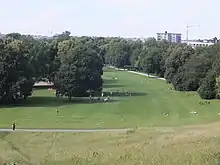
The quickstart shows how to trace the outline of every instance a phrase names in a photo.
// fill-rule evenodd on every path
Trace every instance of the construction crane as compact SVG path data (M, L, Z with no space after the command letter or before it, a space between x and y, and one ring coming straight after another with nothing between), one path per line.
M186 39L188 42L188 29L192 27L201 27L198 25L190 25L186 26Z

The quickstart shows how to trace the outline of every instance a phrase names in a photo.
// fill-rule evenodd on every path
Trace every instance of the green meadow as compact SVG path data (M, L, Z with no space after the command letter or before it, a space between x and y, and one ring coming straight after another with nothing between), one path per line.
M46 89L35 89L32 97L23 103L21 102L8 106L1 106L0 111L0 128L10 128L13 121L17 122L17 128L68 128L72 129L99 128L135 128L135 131L119 132L85 133L36 133L0 132L0 165L6 163L14 163L24 165L70 165L74 164L79 165L139 165L143 164L156 165L218 165L220 161L220 125L218 113L220 104L218 100L210 101L210 104L205 104L205 101L200 99L195 92L178 92L170 89L170 87L165 81L146 77L123 71L118 71L111 69L106 69L103 76L104 82L103 88L106 98L109 92L113 92L108 102L96 99L91 102L88 98L74 98L71 102L66 98L56 98L54 92ZM132 93L126 97L125 91ZM194 110L198 114L191 114ZM60 110L56 114L56 108ZM167 117L164 113L170 114Z

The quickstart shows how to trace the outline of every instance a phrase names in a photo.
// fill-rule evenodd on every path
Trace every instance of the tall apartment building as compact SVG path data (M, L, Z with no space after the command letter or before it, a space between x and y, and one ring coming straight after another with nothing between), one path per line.
M178 33L167 33L167 31L164 32L166 33L157 33L157 39L158 41L165 40L166 40L173 43L181 43L182 38L182 34Z

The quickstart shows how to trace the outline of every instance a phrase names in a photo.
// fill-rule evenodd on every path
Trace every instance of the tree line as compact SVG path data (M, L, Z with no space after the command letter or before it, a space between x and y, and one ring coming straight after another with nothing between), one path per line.
M115 38L117 39L113 39L109 42L105 57L105 62L111 65L118 67L132 68L145 73L156 75L162 77L166 79L167 83L172 84L174 89L178 91L197 91L202 99L219 99L220 97L220 44L215 44L211 46L203 47L199 47L194 49L186 44L178 44L170 43L166 41L158 41L154 38L149 38L144 41L138 40L134 41L134 40Z
M4 103L27 98L32 94L34 83L43 79L54 83L57 97L61 96L65 96L69 98L76 97L87 96L91 94L101 94L103 81L102 78L104 64L111 65L120 68L128 68L165 78L168 83L172 84L175 90L182 91L197 91L201 98L206 99L216 99L220 98L220 69L219 65L220 59L220 45L216 44L212 46L194 49L184 44L173 44L166 41L156 41L155 38L149 38L143 41L139 39L136 40L117 37L85 37L87 36L78 37L70 36L70 32L66 31L61 34L48 38L36 39L29 35L22 35L18 33L13 33L5 35L0 41L0 101Z

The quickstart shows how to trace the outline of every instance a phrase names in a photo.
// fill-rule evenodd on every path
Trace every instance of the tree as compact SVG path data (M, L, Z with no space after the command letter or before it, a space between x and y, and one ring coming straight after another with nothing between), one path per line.
M131 41L130 40L131 53L130 58L129 60L131 65L135 67L138 67L140 63L139 58L140 60L140 55L142 51L143 47L143 42L140 40L138 40L133 42Z
M197 91L202 81L205 77L210 68L209 64L205 62L206 60L202 58L204 57L193 55L192 55L190 59L185 64L182 69L180 74L177 74L177 77L181 77L181 82L178 82L176 85L176 89L182 91ZM176 81L175 79L174 83Z
M190 58L194 53L194 51L191 47L187 46L181 46L177 45L173 50L170 55L166 60L165 65L166 70L164 75L166 79L168 82L176 85L183 81L179 81L177 82L175 81L180 78L176 78L181 76L177 75L180 73L182 75L181 71L182 73L184 65L184 64L188 62ZM175 77L176 76L178 77Z
M33 72L32 67L29 62L28 59L27 55L25 54L29 53L24 49L25 45L23 45L22 41L16 40L12 40L11 42L7 42L1 41L0 46L0 97L1 95L0 100L3 102L9 102L14 100L23 99L24 99L31 95L34 82L33 78Z
M102 71L103 65L102 61L100 57L96 51L90 48L85 45L79 44L78 44L73 48L72 48L65 53L61 58L61 66L55 77L55 85L57 92L58 95L67 96L70 100L72 97L79 96L85 96L96 91L101 91L102 89L102 85L103 81L101 77L102 75Z
M198 93L202 99L214 99L216 96L216 76L214 72L209 72L206 77L203 81L201 85L198 90Z
M54 39L58 41L59 42L70 39L70 34L72 34L68 31L64 31L62 34L54 35L53 38Z
M157 45L157 46L160 50L160 56L159 54L160 58L159 62L160 64L160 70L158 74L158 76L163 77L164 77L165 72L166 68L165 70L165 64L166 60L170 54L169 52L169 48L173 45L171 44L167 41L165 40L161 40L163 41L159 41Z
M216 77L216 98L219 99L220 99L220 76Z
M131 64L131 68L139 69L139 71L157 75L166 79L168 83L172 83L175 89L181 91L204 91L207 84L204 83L211 71L216 75L220 75L220 44L217 43L211 46L193 49L185 44L175 44L164 41L158 41L154 38L149 38L145 40L136 40L117 37L87 37L89 36L76 37L70 36L70 32L66 31L50 38L37 39L29 35L22 35L18 33L11 33L4 36L0 43L0 54L1 59L0 74L3 78L0 78L0 91L2 95L1 99L9 100L21 98L25 98L31 95L32 88L32 84L36 81L47 78L49 81L54 82L57 88L57 93L61 95L65 95L70 98L76 96L84 96L90 93L99 93L102 89L102 81L101 77L103 64L109 64L118 67L125 67ZM216 96L214 97L219 97L219 83L218 76L215 80ZM207 92L202 92L208 95Z
M105 60L107 63L112 65L118 67L118 68L123 67L126 65L130 65L130 60L129 62L131 52L130 49L129 44L124 40L115 40L117 41L112 40L109 44L108 49L106 53L106 58Z
M144 43L144 47L149 47L147 48L152 47L157 47L158 42L157 42L155 38L148 38Z
M162 53L162 49L156 48L145 48L145 50L143 50L141 56L143 57L143 59L141 63L141 67L145 72L154 74L159 75L161 72L161 67Z

